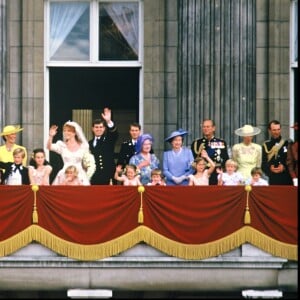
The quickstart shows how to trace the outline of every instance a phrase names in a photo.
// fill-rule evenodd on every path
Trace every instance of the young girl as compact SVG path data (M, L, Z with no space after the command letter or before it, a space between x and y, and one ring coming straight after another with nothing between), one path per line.
M193 185L197 186L204 185L209 185L209 178L211 174L214 170L215 168L215 164L209 157L206 152L205 150L204 152L204 156L201 157L197 157L194 161L192 165L196 172L195 174L189 175L189 186L193 186ZM209 164L209 168L207 168L207 161Z
M156 168L151 171L151 182L150 182L146 185L155 186L159 185L166 186L166 184L163 178L162 171L160 169Z
M46 159L45 157L45 153L44 149L40 148L38 148L33 150L33 153L28 166L30 183L31 185L35 184L36 185L49 185L50 183L49 178L52 171L52 168L49 163Z
M131 164L127 164L124 170L125 174L124 172L121 176L119 175L122 171L122 166L120 165L116 167L116 169L114 177L117 181L123 182L123 185L126 186L135 186L142 185L142 183L141 183L138 175L137 174L137 168L135 165Z
M73 165L69 165L65 170L64 182L63 180L60 184L61 185L82 185L82 181L79 179L78 174L78 169Z
M225 166L226 172L222 172L224 171L220 168L217 169L218 177L218 185L239 185L243 184L243 178L242 174L237 171L237 162L231 159L228 159L225 164Z
M262 179L263 173L262 169L258 167L254 167L251 171L252 181L251 179L250 185L255 186L267 186L269 185L267 181L268 180Z

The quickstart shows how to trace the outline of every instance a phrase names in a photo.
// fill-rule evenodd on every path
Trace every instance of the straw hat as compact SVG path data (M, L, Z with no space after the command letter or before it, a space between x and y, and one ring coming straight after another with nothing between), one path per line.
M250 125L247 124L240 128L235 130L235 133L236 135L244 137L245 136L253 136L258 134L262 131L257 127L254 127Z
M169 137L166 138L165 141L170 142L172 141L172 139L178 136L182 136L182 137L188 134L188 132L182 129L178 129L178 130L172 132Z
M12 134L17 133L23 130L23 128L20 128L20 125L8 125L4 127L2 133L1 131L0 136L4 136Z

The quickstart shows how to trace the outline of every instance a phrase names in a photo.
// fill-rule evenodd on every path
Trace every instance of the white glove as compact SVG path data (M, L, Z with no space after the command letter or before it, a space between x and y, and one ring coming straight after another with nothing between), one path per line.
M180 178L181 177L177 177L173 176L172 179L176 184L180 184L181 183Z
M294 186L298 186L298 178L293 178L293 184Z
M178 177L173 176L172 179L176 184L178 184L183 183L181 182L187 178L185 177L187 176L183 175Z

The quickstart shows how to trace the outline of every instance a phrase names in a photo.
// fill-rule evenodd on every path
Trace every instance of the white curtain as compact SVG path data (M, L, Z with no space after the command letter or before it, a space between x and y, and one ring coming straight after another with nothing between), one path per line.
M136 55L138 55L138 13L139 9L138 7L138 3L109 3L107 4L101 4L116 25L119 30L122 34Z
M89 6L89 3L71 3L73 2L66 3L52 2L50 5L50 46L49 53L50 59L55 53L62 44L77 22L82 15Z

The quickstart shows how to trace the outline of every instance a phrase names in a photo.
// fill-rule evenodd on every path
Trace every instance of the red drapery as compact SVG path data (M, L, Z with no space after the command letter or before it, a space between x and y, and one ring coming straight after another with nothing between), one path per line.
M216 186L191 187L145 186L142 191L136 187L114 186L80 186L76 187L56 186L40 186L36 192L31 186L0 186L0 256L8 255L31 242L36 241L65 256L85 260L97 259L118 254L140 242L144 242L170 255L190 259L201 259L218 255L231 250L246 242L250 243L276 256L297 260L297 239L298 235L297 220L297 188L292 186L251 187L249 191L243 186L232 187Z

